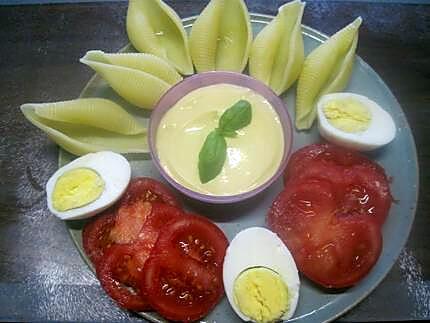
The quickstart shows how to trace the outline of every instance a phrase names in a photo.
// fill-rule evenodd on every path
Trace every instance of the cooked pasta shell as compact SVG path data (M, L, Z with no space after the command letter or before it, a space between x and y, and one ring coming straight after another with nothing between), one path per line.
M97 50L87 51L85 56L79 60L89 66L102 76L119 95L129 102L140 108L152 109L164 93L174 84L183 79L169 64L160 58L150 54L133 53L109 54Z
M301 31L301 22L305 3L298 0L286 4L279 8L278 15L258 34L253 43L250 54L249 65L250 76L260 80L270 87L278 95L287 90L293 84L300 74L304 58L304 52L303 37Z
M299 78L297 90L296 109L296 116L295 123L297 129L309 129L314 121L316 116L316 108L315 104L319 97L328 93L341 91L345 88L349 80L353 67L358 39L358 31L362 21L361 16L339 31L321 45L311 52L305 60L302 72Z
M190 55L187 36L180 18L172 8L160 0L130 0L127 15L126 26L129 39L133 46L139 51L153 54L166 60L174 66L181 74L188 75L193 74L193 67Z
M252 40L252 32L249 14L246 5L243 0L211 0L196 20L193 25L190 36L190 48L191 56L197 72L202 72L214 70L222 70L240 72L246 67Z
M86 98L75 100L49 103L35 104L31 103L22 105L21 110L26 118L34 125L45 132L51 139L64 149L69 152L76 155L83 155L87 153L105 150L109 150L121 153L137 153L148 152L147 133L146 128L137 122L135 118L114 102L105 99L95 98Z

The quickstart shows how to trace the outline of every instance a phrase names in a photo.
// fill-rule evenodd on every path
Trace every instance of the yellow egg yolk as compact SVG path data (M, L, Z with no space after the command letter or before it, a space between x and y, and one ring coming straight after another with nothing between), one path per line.
M103 192L105 184L101 177L93 170L86 168L77 168L65 172L65 173L60 176L55 184L54 190L52 196L53 207L59 211L65 211L86 205L96 200Z
M336 128L345 132L354 133L364 131L369 127L371 119L371 113L365 105L358 101L353 99L346 98L340 99L332 100L326 103L323 109L324 114L329 123Z
M246 316L256 322L272 322L280 318L289 308L289 301L288 288L281 278L279 274L267 268L261 267L248 269L241 273L235 281L234 286L234 300L240 311Z

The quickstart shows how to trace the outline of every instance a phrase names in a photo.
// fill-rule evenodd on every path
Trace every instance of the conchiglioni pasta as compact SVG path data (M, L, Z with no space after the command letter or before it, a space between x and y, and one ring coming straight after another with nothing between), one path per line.
M21 106L21 110L26 118L34 125L45 132L51 139L64 149L69 152L76 155L82 155L93 152L108 150L120 153L137 153L148 152L147 137L147 132L146 128L136 121L133 116L128 113L121 107L115 103L106 99L94 98L84 98L74 100L41 104L29 103Z
M188 75L193 74L193 67L190 55L187 36L180 18L173 9L160 0L130 0L127 15L126 26L129 39L133 46L139 51L153 54L166 60L174 66L181 74Z
M197 72L202 72L214 70L220 70L240 72L245 68L248 59L252 38L252 33L249 14L246 5L243 0L211 0L196 20L193 25L190 35L190 48L191 56Z
M139 108L152 109L164 93L173 85L183 79L167 62L151 54L133 53L109 54L96 50L86 52L88 53L79 61L91 67L104 78L115 91L123 98Z
M305 60L303 68L298 81L296 105L296 116L295 123L298 130L309 129L312 125L316 117L316 102L322 95L343 90L346 86L351 75L355 57L355 52L358 40L358 30L362 20L360 16L359 18L339 31L310 53Z
M249 62L249 67L250 75L270 86L275 93L279 95L290 87L298 77L301 71L304 58L304 52L303 37L301 31L301 21L305 4L299 0L296 0L286 4L279 8L278 14L256 37L252 45Z

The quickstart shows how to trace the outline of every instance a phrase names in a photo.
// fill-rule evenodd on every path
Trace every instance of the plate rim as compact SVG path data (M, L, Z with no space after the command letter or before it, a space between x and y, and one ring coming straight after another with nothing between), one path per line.
M410 212L412 218L408 225L407 230L403 231L405 234L400 238L399 249L395 252L391 254L390 261L378 274L377 278L360 296L356 297L354 301L349 303L341 310L324 318L321 322L329 322L335 320L349 311L356 306L372 293L392 269L409 238L415 218L417 209L420 187L420 174L417 150L413 133L402 107L388 86L374 69L365 61L360 56L356 54L356 58L367 73L371 74L383 89L391 101L395 102L396 107L401 113L401 117L406 121L403 126L407 131L408 141L413 144L411 146L413 156L412 160L414 161L416 181L416 188L413 198L413 206ZM328 35L302 23L302 34L307 36L321 43L330 37ZM75 246L84 262L95 275L95 271L93 266L84 254L83 250L75 238L72 233L72 229L69 224L69 221L66 221L67 230ZM267 24L276 16L265 14L249 12L251 24L256 23ZM158 323L163 323L167 321L154 317L154 312L135 312L143 318ZM93 74L79 94L79 98L86 97L85 93L89 88L96 78L101 77L96 73ZM199 15L195 15L181 19L185 28L189 28ZM292 322L308 319L315 311L298 317L294 317L287 322ZM59 148L58 161L58 165L61 165L62 155L65 153L63 149ZM115 52L122 52L130 45L129 41L126 45Z

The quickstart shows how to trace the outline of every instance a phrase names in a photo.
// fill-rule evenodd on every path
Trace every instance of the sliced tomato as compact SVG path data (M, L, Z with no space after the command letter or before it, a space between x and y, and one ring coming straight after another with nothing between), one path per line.
M188 214L184 216L168 223L161 233L154 250L155 253L160 253L177 254L181 257L189 257L197 261L207 267L211 267L214 269L221 269L222 267L226 249L228 245L228 241L221 229L208 219L198 215Z
M177 208L161 203L153 202L152 205L152 211L148 216L138 235L137 240L145 243L152 248L155 244L159 236L160 230L170 221L178 218L184 215L183 211Z
M111 228L110 236L111 240L117 243L122 244L129 243L137 239L139 234L142 229L145 222L152 211L152 203L145 201L138 200L133 203L124 204L119 207L117 211L117 216L115 221L115 225Z
M339 176L345 176L341 173L346 169L355 165L365 165L371 168L378 167L381 169L378 165L359 153L327 143L318 143L303 147L292 154L290 158L284 174L284 183L292 176L307 177L315 176L319 178L323 178L330 179L330 176L334 176L333 180L337 180Z
M381 252L382 246L382 236L379 227L375 222L359 220L351 220L347 221L342 221L330 227L330 234L325 236L318 245L310 247L307 251L299 254L295 259L301 269L302 273L312 280L328 288L343 288L353 285L367 274L375 264Z
M111 233L111 239L117 243L129 243L137 239L140 232L147 218L151 213L153 203L163 203L175 207L180 208L180 203L171 191L162 183L150 178L141 177L132 179L124 195L121 199L117 211L117 217L115 225Z
M294 153L287 166L285 176L285 188L274 201L268 215L267 222L271 229L277 233L290 249L301 272L315 282L329 288L341 288L353 285L367 274L378 259L382 246L382 237L380 229L388 214L392 199L389 187L389 182L382 167L360 154L329 144L315 144L303 148Z
M219 301L223 294L223 289L222 278L219 274L204 267L197 261L191 258L181 258L176 255L170 255L166 253L152 255L147 261L144 268L144 274L142 284L151 306L161 314L164 318L175 321L188 322L197 320L205 316Z
M124 195L121 199L119 203L120 207L123 205L128 205L132 204L137 201L160 202L176 207L181 208L181 204L175 195L167 186L160 182L151 178L143 177L138 177L131 180L127 189Z
M222 266L228 242L223 232L212 222L202 216L186 214L168 222L161 231L150 258L145 264L142 285L142 289L146 294L151 306L155 308L162 316L170 320L187 321L196 320L206 315L218 302L223 295L222 272Z
M115 214L113 210L109 209L86 224L82 232L82 237L83 247L86 254L90 259L95 266L104 254L104 250L110 246L113 242L110 236L110 232L115 223Z
M143 244L138 243L130 244L114 245L107 249L102 259L98 263L96 269L97 276L100 281L103 288L109 296L115 300L121 307L131 310L142 311L151 309L148 303L140 291L138 282L145 262L149 256L152 247L148 248Z

